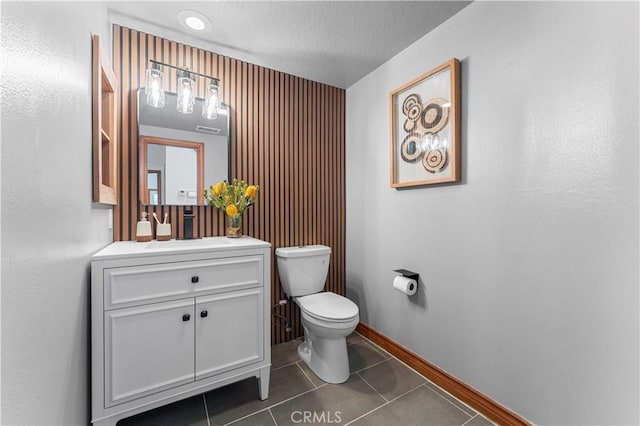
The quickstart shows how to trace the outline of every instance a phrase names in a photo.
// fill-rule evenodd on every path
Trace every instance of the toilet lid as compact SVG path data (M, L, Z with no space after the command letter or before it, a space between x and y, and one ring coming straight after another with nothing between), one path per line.
M358 315L358 309L357 305L347 298L331 292L323 292L297 298L297 302L301 309L308 314L321 319L332 320L345 320L350 319Z

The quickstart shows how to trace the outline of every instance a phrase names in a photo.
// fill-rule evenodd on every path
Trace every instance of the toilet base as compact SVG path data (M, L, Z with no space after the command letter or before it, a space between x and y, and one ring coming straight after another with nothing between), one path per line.
M315 374L325 382L337 384L346 382L350 375L346 341L344 337L336 339L309 339L305 334L305 341L298 346L298 353L300 357Z

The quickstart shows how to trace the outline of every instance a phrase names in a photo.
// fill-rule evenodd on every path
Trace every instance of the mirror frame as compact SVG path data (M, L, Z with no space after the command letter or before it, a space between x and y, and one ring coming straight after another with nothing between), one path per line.
M163 145L194 149L196 150L197 172L197 205L204 205L204 197L203 193L204 183L204 143L179 140L141 135L139 138L139 146L140 150L139 155L139 199L143 205L149 205L147 176L148 172L148 163L147 156L149 144ZM165 202L159 205L167 205Z

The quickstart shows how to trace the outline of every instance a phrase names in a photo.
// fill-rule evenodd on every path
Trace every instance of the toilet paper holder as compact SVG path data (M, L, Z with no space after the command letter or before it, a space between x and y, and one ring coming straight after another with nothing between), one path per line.
M393 271L395 272L410 279L414 279L417 283L419 280L419 274L405 269L397 269Z

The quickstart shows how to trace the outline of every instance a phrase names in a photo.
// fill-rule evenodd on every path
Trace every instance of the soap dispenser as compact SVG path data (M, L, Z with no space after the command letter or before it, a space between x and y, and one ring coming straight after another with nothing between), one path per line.
M193 222L195 215L193 212L192 208L186 208L184 212L184 233L183 238L186 239L192 239L194 238L193 231Z
M152 235L151 224L147 218L147 213L143 211L141 214L141 220L137 223L136 240L139 242L146 242L151 241Z

